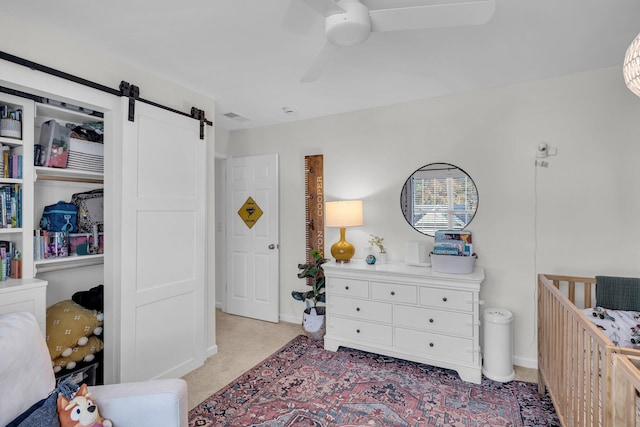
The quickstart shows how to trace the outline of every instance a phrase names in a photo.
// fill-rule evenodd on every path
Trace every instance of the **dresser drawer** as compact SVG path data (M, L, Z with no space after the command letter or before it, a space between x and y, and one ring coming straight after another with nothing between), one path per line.
M365 320L370 320L388 323L392 323L392 305L388 303L334 296L330 296L329 301L328 308L330 315L347 316Z
M417 304L417 288L416 286L382 282L377 282L371 281L371 298L377 300L402 303Z
M472 363L474 361L473 340L469 339L453 337L432 333L399 328L395 328L395 347L404 351L443 358Z
M331 292L331 294L357 297L368 298L368 281L363 280L340 278L330 277L332 278L327 279L327 287Z
M420 289L420 305L447 309L468 311L472 312L474 307L473 302L473 294L472 292L435 288L426 288L424 287Z
M327 318L327 334L336 337L344 339L378 345L391 346L393 341L392 334L393 336L392 327L388 325L382 325L361 321L331 316Z
M394 310L394 324L397 326L420 329L427 331L436 332L467 337L473 337L474 333L473 316L471 313L452 312L427 308L395 305Z

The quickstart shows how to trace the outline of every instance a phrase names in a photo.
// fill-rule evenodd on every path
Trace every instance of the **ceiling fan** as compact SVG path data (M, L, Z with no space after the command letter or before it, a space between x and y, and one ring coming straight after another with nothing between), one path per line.
M333 49L358 45L366 40L372 32L399 31L460 26L481 25L486 23L493 15L495 8L495 0L482 0L436 4L425 4L425 0L302 0L302 2L325 18L325 29L326 41L309 68L302 78L300 82L310 82L318 79L325 65L331 57ZM386 3L395 7L384 7Z

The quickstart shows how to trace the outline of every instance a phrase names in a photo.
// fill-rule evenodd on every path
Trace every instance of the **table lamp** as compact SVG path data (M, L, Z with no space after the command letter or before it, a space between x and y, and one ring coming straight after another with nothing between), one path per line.
M332 245L331 250L331 254L336 261L340 263L348 263L355 253L355 249L353 245L345 240L346 227L363 225L363 204L361 200L351 200L347 201L338 201L326 202L326 212L325 225L328 227L340 227L340 240Z

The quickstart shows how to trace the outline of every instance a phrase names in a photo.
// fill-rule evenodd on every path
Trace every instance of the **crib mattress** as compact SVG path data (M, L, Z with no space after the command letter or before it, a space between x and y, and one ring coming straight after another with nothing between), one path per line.
M610 339L615 346L640 349L640 312L635 311L615 310L610 310L600 307L592 307L594 308L583 309L580 311Z

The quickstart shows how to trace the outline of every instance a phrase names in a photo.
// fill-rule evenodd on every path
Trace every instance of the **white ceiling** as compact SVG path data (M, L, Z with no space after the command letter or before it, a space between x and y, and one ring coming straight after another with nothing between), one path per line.
M338 49L318 81L301 84L301 78L324 42L324 23L322 18L299 0L108 0L0 0L0 11L48 29L90 42L93 47L215 98L217 102L216 126L231 130L262 126L533 80L611 66L621 66L627 46L640 30L640 0L497 0L494 17L486 25L396 32L374 33L361 45ZM229 119L222 114L234 112L247 120ZM387 5L408 0L377 0ZM433 4L444 3L448 0L422 0ZM286 115L283 108L295 110ZM143 89L143 82L133 82Z

